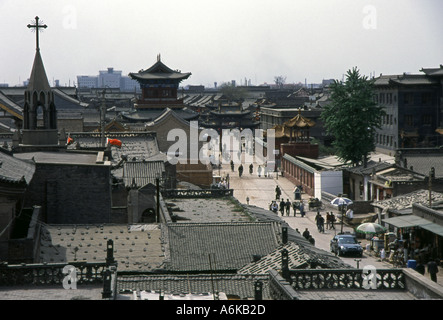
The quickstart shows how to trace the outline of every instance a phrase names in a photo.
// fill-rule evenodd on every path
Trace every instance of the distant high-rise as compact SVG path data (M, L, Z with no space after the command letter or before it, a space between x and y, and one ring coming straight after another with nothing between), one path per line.
M110 66L107 70L101 70L97 76L91 76L83 75L77 76L77 83L79 89L90 88L118 88L124 92L134 92L134 90L139 91L138 87L139 87L138 83L127 76L122 76L122 71L116 70Z

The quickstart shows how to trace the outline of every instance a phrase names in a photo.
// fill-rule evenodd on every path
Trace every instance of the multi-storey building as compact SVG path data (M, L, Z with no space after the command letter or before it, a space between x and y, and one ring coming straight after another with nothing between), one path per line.
M441 145L441 136L436 130L442 126L442 111L443 65L439 68L433 69L422 69L423 74L382 75L375 79L375 101L380 105L384 107L386 114L382 119L381 128L377 130L376 139L376 150L382 152L393 155L397 149L406 148L433 147Z

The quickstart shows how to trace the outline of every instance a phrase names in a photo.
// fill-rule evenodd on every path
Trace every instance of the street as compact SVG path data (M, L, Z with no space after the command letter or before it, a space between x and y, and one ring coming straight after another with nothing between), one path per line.
M257 171L258 165L254 164L253 174L250 174L248 170L249 164L243 164L245 169L241 178L239 176L236 165L233 172L228 164L224 164L220 170L221 177L224 178L229 174L229 187L234 190L234 195L242 204L247 204L247 198L249 198L249 205L253 205L262 208L269 209L269 205L275 198L275 188L278 185L282 191L281 197L292 202L294 198L293 192L294 184L286 178L274 173L267 177L262 176L258 178ZM291 208L290 215L281 217L294 229L298 229L301 233L307 228L315 240L315 246L326 251L330 252L330 242L336 233L341 232L341 225L337 223L334 230L327 230L323 233L318 232L315 222L315 217L317 210L309 210L307 205L309 197L307 194L302 194L306 213L305 217L301 217L298 211L295 218ZM392 265L386 262L378 261L379 259L368 255L364 252L363 257L340 257L345 263L354 267L364 268L371 265L379 269L388 268L392 268ZM338 217L338 211L334 208L328 209L320 210L320 214L325 217L327 211L332 212ZM343 232L352 232L352 228L344 225ZM364 249L368 241L363 238L361 244ZM218 172L217 168L214 172Z

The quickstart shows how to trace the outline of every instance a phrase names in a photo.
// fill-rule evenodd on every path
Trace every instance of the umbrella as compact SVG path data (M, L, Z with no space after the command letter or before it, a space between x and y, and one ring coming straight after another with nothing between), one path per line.
M360 225L356 228L357 233L358 232L368 234L375 234L382 233L387 230L386 229L386 228L376 223L364 223Z
M348 205L353 204L353 201L351 199L344 197L335 197L331 202L332 205L337 206L344 205Z

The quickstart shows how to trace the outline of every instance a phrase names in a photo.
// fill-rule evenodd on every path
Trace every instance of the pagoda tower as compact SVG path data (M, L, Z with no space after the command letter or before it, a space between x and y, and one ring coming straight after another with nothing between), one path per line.
M136 100L135 108L144 110L149 109L164 109L168 108L173 109L180 109L185 107L182 99L178 99L178 90L180 82L188 78L192 73L183 73L179 71L175 71L166 66L161 60L160 53L157 57L157 62L146 70L141 70L137 73L129 73L130 77L139 83L142 93L140 98Z

